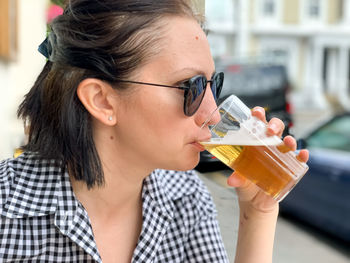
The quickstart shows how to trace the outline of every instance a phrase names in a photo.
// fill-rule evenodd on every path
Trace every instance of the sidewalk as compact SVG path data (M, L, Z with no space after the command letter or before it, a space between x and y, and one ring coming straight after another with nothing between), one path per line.
M350 252L346 254L339 251L326 242L311 234L286 219L279 217L277 224L273 262L280 263L311 263L315 262L320 263L350 263ZM202 174L198 173L200 177L207 186L212 195L218 211L218 219L223 239L230 261L234 261L235 250L238 231L238 222L239 210L237 202L237 197L234 190L226 186L226 177L229 171L220 171L216 172Z

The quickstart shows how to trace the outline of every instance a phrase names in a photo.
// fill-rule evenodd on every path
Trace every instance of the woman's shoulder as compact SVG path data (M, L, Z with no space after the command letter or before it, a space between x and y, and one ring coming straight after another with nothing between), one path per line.
M160 186L162 190L168 199L175 203L180 203L182 207L190 207L194 210L197 210L199 214L209 214L216 215L216 209L211 195L206 186L200 178L195 170L184 171L162 170L156 170L155 173Z
M156 170L156 174L163 188L165 188L169 198L175 200L180 198L184 196L191 195L196 192L200 192L202 194L207 194L208 192L206 187L203 183L198 176L197 172L193 170L184 171L164 170Z
M13 177L15 176L18 164L18 160L15 158L9 158L0 161L0 184L1 186L7 183L12 180Z
M26 194L30 195L32 190L33 191L37 189L42 185L42 182L51 182L60 172L60 168L54 165L50 161L40 160L34 153L23 153L15 158L10 158L0 161L0 189L1 193L0 198L0 207L5 203L8 198L14 198L23 199Z
M39 163L39 160L35 154L27 153L23 153L18 156L13 158L3 159L5 160L0 161L0 183L4 183L8 181L13 179L15 177L21 175L25 173L27 174L37 172L35 173L39 173L46 168L44 163Z
M21 166L21 162L19 159L15 158L10 158L0 161L0 189L1 193L0 197L0 209L5 202L10 191L11 186L13 183L14 179L20 172L18 171L19 166Z

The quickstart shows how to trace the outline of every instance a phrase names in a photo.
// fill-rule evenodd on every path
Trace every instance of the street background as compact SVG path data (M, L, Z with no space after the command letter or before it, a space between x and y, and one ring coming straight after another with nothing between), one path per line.
M320 123L337 113L350 110L350 52L350 0L196 0L200 12L205 12L206 18L205 28L208 32L208 38L215 61L231 61L238 64L257 63L277 63L286 67L290 84L289 100L294 122L291 131L298 139ZM22 122L16 119L16 110L23 97L32 85L45 62L45 58L36 51L46 34L47 24L58 11L51 5L49 0L0 0L0 86L1 90L0 105L0 121L2 125L0 132L0 159L11 156L14 148L18 147L24 139Z
M205 0L205 10L207 21L208 37L212 50L212 54L217 62L228 61L233 65L255 65L278 64L282 65L286 68L291 89L288 97L291 107L293 124L290 128L290 132L298 139L307 136L313 129L336 115L350 111L350 0ZM280 215L277 226L274 255L274 262L314 262L323 263L334 262L341 263L350 262L350 249L349 244L325 234L321 230ZM218 209L218 217L224 239L231 261L233 262L238 223L238 213L237 202L234 190L226 187L226 177L232 171L224 170L223 171L207 172L201 176L212 193ZM350 173L344 174L345 181L349 179ZM262 83L257 83L258 88Z
M294 121L291 131L298 139L320 123L337 113L350 110L350 52L350 0L194 0L197 4L199 12L206 13L206 27L213 57L217 61L227 60L240 64L273 62L286 66L290 85L289 99ZM11 156L14 148L18 147L24 139L22 122L16 120L16 109L45 63L45 58L36 51L46 34L47 24L58 11L51 5L49 0L0 0L0 7L0 121L2 125L0 132L0 159Z
M342 243L312 228L308 227L293 220L279 216L277 224L273 258L273 262L284 263L350 263L350 249ZM233 188L227 187L226 178L232 172L229 170L223 170L219 171L199 174L201 178L207 186L212 195L218 211L218 219L223 239L230 261L234 262L235 249L238 233L238 229L239 211L236 194Z

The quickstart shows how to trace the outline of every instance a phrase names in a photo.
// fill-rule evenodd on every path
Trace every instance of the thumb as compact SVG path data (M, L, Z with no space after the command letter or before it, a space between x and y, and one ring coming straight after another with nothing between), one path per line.
M258 188L249 181L237 173L235 171L227 180L228 185L234 187L238 195L240 201L250 201L255 197L258 192Z
M227 180L227 184L232 187L241 187L245 185L247 180L243 177L239 175L240 174L233 172L235 173L233 173L229 176Z

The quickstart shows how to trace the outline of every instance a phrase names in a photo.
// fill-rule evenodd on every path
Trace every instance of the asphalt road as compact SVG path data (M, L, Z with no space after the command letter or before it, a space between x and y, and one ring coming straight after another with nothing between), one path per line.
M321 233L321 232L303 224L280 215L277 224L274 249L273 262L280 263L350 263L350 248L340 241ZM228 170L224 170L214 172L198 173L207 186L212 195L218 211L218 218L221 231L230 262L234 262L235 249L238 231L238 209L237 198L234 189L226 187L226 181L227 175L231 172Z

